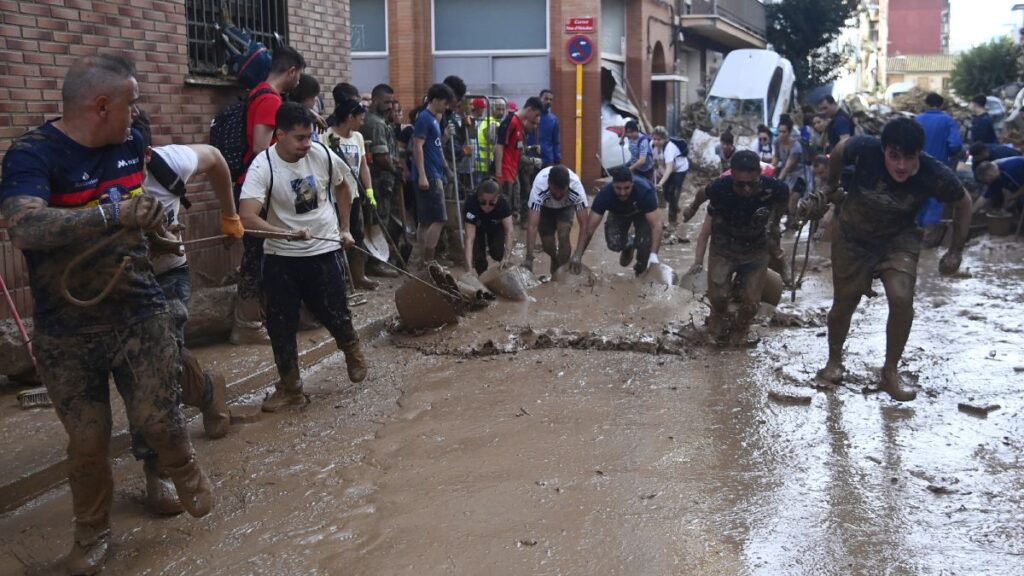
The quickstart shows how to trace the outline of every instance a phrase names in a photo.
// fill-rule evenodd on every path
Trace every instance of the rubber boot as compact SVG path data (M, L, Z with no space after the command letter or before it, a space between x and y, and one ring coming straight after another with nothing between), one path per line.
M66 561L66 566L70 575L94 575L102 571L110 546L110 531L106 530L87 542L81 542L76 538Z
M177 491L181 505L190 515L197 518L205 516L212 510L214 503L211 483L193 456L188 462L180 467L166 469L166 474L171 478Z
M226 381L222 373L208 373L203 374L210 387L211 391L210 402L202 410L203 425L207 436L212 439L222 438L227 435L230 427L230 414L227 404Z
M283 377L275 386L275 391L263 401L261 409L265 412L275 413L288 408L303 406L309 402L303 393L301 381L296 377Z
M350 381L354 383L358 383L364 380L367 374L367 367L365 358L362 352L359 340L355 340L344 344L339 344L339 348L343 351L346 359L347 370Z
M351 251L349 254L352 279L355 288L362 290L370 291L374 290L378 287L378 283L367 278L365 274L366 264L366 255L358 251Z
M147 510L156 515L165 516L177 515L185 511L179 501L173 484L167 476L159 473L155 457L144 460L144 472L146 480L146 498L145 503Z
M399 272L388 266L377 259L373 259L366 264L366 273L369 275L384 278L396 278L399 276Z

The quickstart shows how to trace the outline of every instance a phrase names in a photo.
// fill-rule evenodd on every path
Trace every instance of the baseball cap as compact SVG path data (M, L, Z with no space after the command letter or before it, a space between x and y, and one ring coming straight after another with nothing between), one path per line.
M474 109L481 109L486 108L486 101L482 98L474 98L471 103Z

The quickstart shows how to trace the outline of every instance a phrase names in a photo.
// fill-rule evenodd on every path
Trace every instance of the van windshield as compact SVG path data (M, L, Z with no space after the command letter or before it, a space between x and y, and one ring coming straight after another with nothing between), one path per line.
M730 128L733 133L738 136L745 135L754 135L758 125L763 122L764 112L764 99L744 99L709 96L707 100L707 107L711 123L720 132Z

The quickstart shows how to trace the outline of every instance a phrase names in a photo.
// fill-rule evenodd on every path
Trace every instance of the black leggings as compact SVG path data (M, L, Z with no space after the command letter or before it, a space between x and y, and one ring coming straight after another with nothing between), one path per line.
M300 303L304 303L316 319L324 325L340 345L358 340L352 323L350 311L347 305L346 277L342 261L343 254L340 250L309 257L297 257L266 255L263 264L263 284L267 307L267 329L271 340L275 361L281 379L298 381L298 356L296 339L299 316Z

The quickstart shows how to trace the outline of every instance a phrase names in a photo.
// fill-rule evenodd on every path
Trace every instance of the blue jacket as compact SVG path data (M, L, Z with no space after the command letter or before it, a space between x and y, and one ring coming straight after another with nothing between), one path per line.
M950 160L956 155L960 153L963 146L959 124L949 115L940 110L927 110L916 117L917 121L923 126L925 133L924 151L936 159L948 165L955 166L955 162Z
M561 163L560 134L559 122L557 116L549 110L543 113L540 117L538 132L540 141L541 157L543 164L545 167ZM538 145L536 132L530 132L527 136L527 146Z
M971 141L976 142L980 142L988 144L997 144L998 142L991 116L987 112L979 115L973 119L970 134Z

